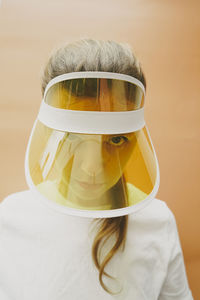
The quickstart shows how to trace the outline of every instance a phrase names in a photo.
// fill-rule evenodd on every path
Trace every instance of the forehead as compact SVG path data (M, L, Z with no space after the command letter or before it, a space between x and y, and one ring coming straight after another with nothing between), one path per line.
M128 82L120 80L110 79L104 79L88 78L86 79L79 79L67 80L62 82L58 82L51 86L47 92L45 96L45 102L55 107L59 108L75 110L102 111L126 111L138 109L144 106L144 97L143 92L141 88Z
M135 132L130 133L114 134L105 135L107 134L85 134L79 133L68 133L68 135L67 136L76 138L75 137L86 140L94 140L99 141L106 140L110 139L114 137L126 137L130 140L133 140L136 136Z

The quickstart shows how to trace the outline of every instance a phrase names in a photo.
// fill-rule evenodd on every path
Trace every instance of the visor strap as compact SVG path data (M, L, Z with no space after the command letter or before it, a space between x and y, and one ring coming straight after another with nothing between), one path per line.
M80 133L97 134L103 134L124 133L133 132L141 129L145 126L144 115L144 108L132 111L114 112L88 111L66 110L53 107L47 104L46 104L43 99L38 116L38 119L45 125L56 130L63 131Z

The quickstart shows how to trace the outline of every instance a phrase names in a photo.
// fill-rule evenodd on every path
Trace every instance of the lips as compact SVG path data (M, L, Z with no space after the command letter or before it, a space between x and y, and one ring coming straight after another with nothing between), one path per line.
M103 183L100 183L96 184L98 183L94 184L91 184L89 183L76 180L80 186L86 189L95 189L103 186Z

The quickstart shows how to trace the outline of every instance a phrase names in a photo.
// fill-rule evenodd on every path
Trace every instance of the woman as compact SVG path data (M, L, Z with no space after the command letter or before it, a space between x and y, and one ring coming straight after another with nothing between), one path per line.
M192 296L188 285L182 252L174 216L165 203L155 198L159 184L159 171L155 152L143 118L144 97L146 85L145 78L138 61L133 54L129 46L110 41L100 41L85 39L62 47L52 54L45 68L42 80L43 101L29 141L26 157L26 177L30 190L8 196L1 205L1 243L0 250L1 270L0 299L109 299L135 299L166 300L170 299L191 300Z

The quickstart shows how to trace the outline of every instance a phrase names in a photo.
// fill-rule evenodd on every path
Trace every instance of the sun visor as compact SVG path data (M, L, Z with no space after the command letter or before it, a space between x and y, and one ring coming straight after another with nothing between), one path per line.
M32 131L27 149L25 166L26 170L26 178L29 186L43 201L58 210L68 214L95 218L112 217L125 215L140 209L156 196L159 185L159 168L154 148L147 128L144 121L144 88L141 82L130 76L121 74L101 72L81 72L61 75L53 79L46 88L43 101Z

